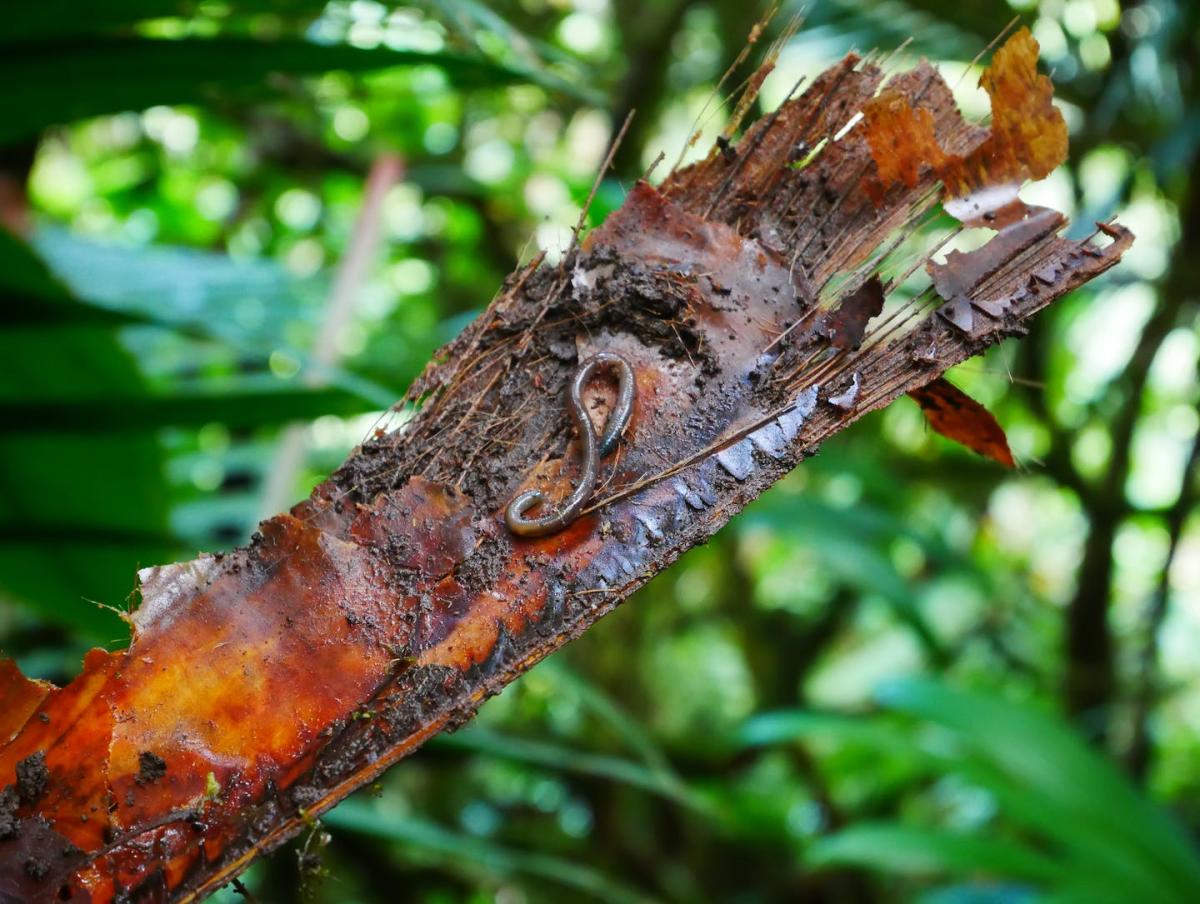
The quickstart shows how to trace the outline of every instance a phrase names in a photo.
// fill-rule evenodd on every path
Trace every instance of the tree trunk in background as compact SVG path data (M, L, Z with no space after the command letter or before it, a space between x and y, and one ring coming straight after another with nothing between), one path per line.
M1066 672L1064 692L1068 711L1076 716L1088 735L1101 744L1108 735L1111 708L1117 698L1115 646L1108 614L1114 577L1113 542L1122 523L1133 511L1125 493L1132 466L1133 443L1152 364L1166 336L1179 324L1182 313L1194 304L1196 257L1200 252L1200 207L1192 191L1183 208L1183 233L1177 246L1155 310L1147 322L1127 366L1117 384L1122 401L1111 423L1112 451L1107 474L1097 487L1084 490L1083 502L1089 516L1090 525L1076 591L1067 610L1065 646Z

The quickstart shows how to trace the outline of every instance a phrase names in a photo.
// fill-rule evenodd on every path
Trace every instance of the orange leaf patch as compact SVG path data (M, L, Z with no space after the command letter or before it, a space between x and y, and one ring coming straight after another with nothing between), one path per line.
M991 98L992 125L985 139L963 155L947 152L938 141L935 118L927 109L915 107L903 93L887 89L863 107L870 147L877 179L867 189L877 204L888 187L899 183L913 189L925 168L931 168L946 187L947 211L964 223L991 224L1001 210L1017 199L1017 192L1026 179L1042 179L1067 158L1068 134L1064 118L1052 102L1053 88L1049 78L1037 72L1038 44L1027 29L1021 28L996 53L980 84Z

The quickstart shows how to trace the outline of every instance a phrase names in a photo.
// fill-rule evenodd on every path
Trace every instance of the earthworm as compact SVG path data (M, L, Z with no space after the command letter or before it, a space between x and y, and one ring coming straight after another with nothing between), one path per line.
M612 452L631 416L636 390L633 370L625 358L612 352L600 352L580 364L570 384L568 396L568 408L579 430L582 449L581 480L556 514L549 513L537 518L525 518L525 512L546 500L540 490L528 490L516 496L509 504L505 512L505 523L513 533L522 537L542 537L562 530L572 522L589 500L597 482L598 461ZM583 404L582 391L598 368L612 366L618 375L618 391L616 403L610 413L603 433L599 438Z

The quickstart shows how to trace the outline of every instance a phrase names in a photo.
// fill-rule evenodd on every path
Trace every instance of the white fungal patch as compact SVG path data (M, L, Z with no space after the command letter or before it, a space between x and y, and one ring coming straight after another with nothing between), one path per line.
M756 449L774 459L781 459L786 455L787 443L784 433L777 421L772 421L750 434L748 438Z
M681 481L677 481L673 483L673 488L690 509L701 510L706 506L704 500L685 483Z
M608 262L592 268L586 268L576 265L572 273L572 287L576 292L590 290L601 280L610 278L614 272L614 266Z
M819 386L814 385L801 392L792 407L779 416L777 421L786 441L790 442L795 439L803 425L812 414L816 407L818 398Z
M740 482L746 479L754 470L751 440L744 439L717 452L716 457L718 464L733 477Z
M665 536L657 521L649 514L638 510L635 514L636 520L644 527L648 535L655 541L662 541Z
M851 385L844 391L836 395L829 397L828 402L833 406L846 411L852 409L858 397L860 389L861 383L860 373L856 370L853 374Z

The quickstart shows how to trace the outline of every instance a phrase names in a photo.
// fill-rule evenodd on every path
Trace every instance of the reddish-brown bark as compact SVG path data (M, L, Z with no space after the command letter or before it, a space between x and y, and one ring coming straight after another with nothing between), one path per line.
M229 554L145 570L128 650L90 653L79 679L61 690L28 681L7 665L0 672L0 900L192 900L206 894L436 733L467 720L482 700L606 613L851 421L937 379L949 366L1012 334L1039 308L1116 263L1132 237L1112 224L1084 243L1056 237L1062 218L1015 200L1020 181L1047 173L1065 155L1065 130L1035 69L1036 44L1022 31L998 52L986 84L995 105L991 131L962 121L941 78L926 63L887 82L878 68L851 56L749 130L737 147L670 175L660 188L636 184L622 208L559 265L519 270L484 314L438 356L405 400L416 412L400 430L376 433L302 504L266 522L250 544ZM602 463L601 484L584 515L560 533L539 539L514 538L503 521L504 506L520 489L541 488L553 499L567 495L577 476L578 446L563 406L564 391L578 362L601 350L622 354L637 376L635 410L617 452ZM875 279L889 248L942 201L966 223L1000 228L982 249L929 265L934 290L875 317L878 299L903 281ZM584 397L598 430L603 428L613 389L598 379ZM832 139L861 110L865 121Z

